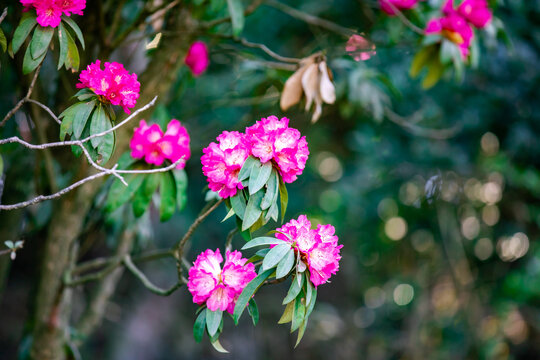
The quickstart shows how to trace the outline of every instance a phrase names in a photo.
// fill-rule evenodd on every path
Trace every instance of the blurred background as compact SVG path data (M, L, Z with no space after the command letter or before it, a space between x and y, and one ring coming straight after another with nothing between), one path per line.
M191 33L189 39L207 42L212 56L209 70L197 79L183 66L161 98L152 119L178 118L190 133L192 154L186 168L189 178L189 206L167 223L160 223L156 208L135 222L129 207L108 215L101 211L111 178L97 191L77 238L83 249L82 260L111 255L126 226L137 235L133 253L174 245L205 204L206 181L201 170L202 149L224 130L240 130L269 115L286 116L308 139L310 154L304 174L288 187L290 203L286 220L305 213L315 222L333 224L343 246L339 273L319 289L318 301L302 342L296 349L288 327L277 325L288 284L265 287L256 295L262 319L256 328L245 315L238 328L227 318L221 342L230 354L218 354L206 340L196 345L192 333L196 307L185 287L166 298L149 293L129 272L123 275L106 307L103 322L70 357L88 359L526 359L540 358L540 247L538 243L540 219L540 101L540 1L519 0L492 2L495 15L503 22L510 42L504 42L491 31L478 32L481 57L478 69L467 69L463 82L457 82L449 74L429 91L407 75L412 58L420 47L418 37L399 20L382 14L376 1L331 0L325 1L293 0L282 3L350 29L356 29L376 45L376 55L359 63L345 52L346 35L301 20L265 1L247 18L242 38L266 45L280 55L301 58L321 50L327 54L337 90L337 103L324 106L321 120L311 125L311 115L298 106L284 113L279 108L279 97L285 81L292 74L256 48L248 48L229 38L230 24ZM26 358L31 340L32 314L43 247L56 203L48 202L21 211L0 213L0 240L26 240L13 263L6 255L0 259L0 359ZM144 51L154 24L147 22L110 54L95 40L99 5L91 2L78 22L84 30L88 48L82 59L83 67L101 55L124 63L130 71L141 72L153 66L154 51ZM43 154L13 145L0 148L5 165L4 203L17 202L51 190L46 180ZM53 109L64 110L78 75L55 70L53 57L45 62L36 94ZM13 61L6 54L0 55L0 114L5 114L24 95L28 78L21 76L19 56ZM235 225L233 219L220 223L227 211L222 206L197 230L188 253L190 262L205 248L223 248L227 234ZM44 135L54 140L54 129L36 130L31 111L23 111L0 130L1 138L24 133L37 144ZM189 1L187 6L193 19L210 21L227 15L226 5L221 1ZM173 260L160 260L141 267L154 282L165 287L177 279ZM59 184L70 183L75 158L67 151L52 154ZM71 300L73 319L81 314L94 285L77 288ZM420 27L441 2L429 1L407 16ZM122 1L121 17L128 25L145 1ZM11 35L21 11L17 1L8 1L10 12L2 28ZM269 223L260 233L275 229L279 224ZM237 235L232 244L240 248L243 240Z

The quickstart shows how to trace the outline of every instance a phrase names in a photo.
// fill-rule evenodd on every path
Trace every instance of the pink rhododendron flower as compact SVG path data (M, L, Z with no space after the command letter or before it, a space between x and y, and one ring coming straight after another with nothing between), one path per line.
M476 27L480 29L486 26L490 22L492 18L492 14L489 8L486 0L464 0L458 8L457 12ZM452 4L452 0L448 2Z
M375 45L368 40L364 37L356 34L353 34L349 39L346 44L346 51L349 55L353 57L355 61L364 61L369 59L376 54Z
M131 74L126 70L122 64L114 62L113 63L105 62L104 69L101 69L101 61L97 59L95 63L88 65L87 69L82 71L79 78L80 82L76 85L78 89L86 88L90 89L99 96L100 101L122 106L125 112L129 114L131 108L135 107L137 99L139 98L140 86L135 73Z
M70 16L73 14L82 15L86 5L86 0L20 0L21 4L25 6L25 11L32 7L35 8L37 15L37 19L38 24L44 27L49 26L56 27L60 24L62 15Z
M291 247L295 249L299 255L304 265L306 265L310 273L310 279L314 286L316 287L327 282L331 276L339 271L340 250L343 246L338 244L338 238L335 234L335 228L331 225L318 225L316 230L311 228L312 225L305 215L301 215L297 220L292 220L288 223L277 229L276 238L282 240L291 244Z
M416 6L416 4L421 0L379 0L379 3L383 11L390 15L396 15L394 9L395 8L401 11L401 10L405 10L410 9Z
M249 148L245 139L245 135L235 131L231 132L225 131L217 137L218 143L212 142L203 151L204 155L201 158L203 172L209 183L209 188L214 191L219 193L222 198L225 198L236 195L238 189L244 189L241 183L238 179L238 174L249 154Z
M182 158L182 160L177 166L178 170L184 168L187 160L191 157L190 146L190 138L187 131L178 120L174 119L169 122L165 134L157 124L149 125L141 119L139 127L134 130L134 134L130 142L131 154L132 158L140 159L144 158L147 163L159 166L167 159L174 163Z
M307 142L305 136L302 137L299 131L288 126L289 118L283 118L280 120L275 116L270 116L267 118L263 118L254 125L250 127L246 128L246 139L251 149L251 153L254 157L259 158L262 164L272 160L277 167L284 182L291 183L295 181L299 175L303 172L309 153Z
M455 12L451 12L446 14L444 17L430 20L427 25L425 30L426 34L440 34L454 43L459 47L463 57L468 57L470 45L474 35L473 30L464 18Z
M205 71L209 65L209 52L207 47L205 43L199 41L192 44L189 49L185 59L185 64L189 67L192 72L194 76L198 76L205 72Z
M243 258L239 251L226 251L225 263L221 269L223 258L218 248L215 252L209 249L199 255L189 271L187 287L190 292L193 296L193 302L202 305L206 303L209 310L214 311L218 310L227 311L232 314L238 297L247 284L256 277L255 267L252 263L246 264L247 259Z

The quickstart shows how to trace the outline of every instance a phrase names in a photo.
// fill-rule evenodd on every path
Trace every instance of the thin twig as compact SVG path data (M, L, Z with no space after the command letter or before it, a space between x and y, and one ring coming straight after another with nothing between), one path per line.
M385 4L387 4L403 23L413 31L420 35L425 35L425 34L424 30L414 24L403 14L401 10L396 7L393 3L387 0L384 0Z
M224 23L232 21L230 16L227 17L221 18L210 21L204 22L201 23L201 27L207 29L218 25ZM263 0L254 0L251 4L251 5L247 7L244 13L244 16L247 16L254 12L258 7L262 4Z
M227 250L231 250L232 248L232 241L234 237L234 235L238 232L238 228L233 228L229 233L226 239L225 249Z
M31 99L27 99L26 102L32 103L40 107L46 111L51 117L56 122L60 125L61 125L61 120L54 114L50 108L38 101Z
M2 15L0 15L0 24L1 24L7 15L8 13L8 8L6 8L8 7L4 8Z
M168 289L163 289L153 284L145 275L142 271L138 269L131 259L130 255L126 255L123 259L123 262L127 269L136 277L137 277L148 290L158 295L163 296L168 296L179 288L184 284L187 283L186 279L182 278L174 285Z
M443 140L451 138L457 134L462 129L462 125L458 124L446 129L434 129L424 128L416 124L417 121L410 121L406 118L397 114L387 107L386 106L385 111L386 117L391 121L403 127L413 134L419 136L439 140Z
M250 42L243 38L239 38L241 39L234 40L239 42L243 45L252 48L259 48L271 57L277 60L278 61L292 63L300 63L301 59L286 57L280 55L276 53L267 47L265 44L259 43Z
M0 123L0 127L4 126L5 123L21 108L24 103L28 101L32 93L41 69L42 63L40 63L37 68L28 90L26 96L18 102L12 110L10 110Z

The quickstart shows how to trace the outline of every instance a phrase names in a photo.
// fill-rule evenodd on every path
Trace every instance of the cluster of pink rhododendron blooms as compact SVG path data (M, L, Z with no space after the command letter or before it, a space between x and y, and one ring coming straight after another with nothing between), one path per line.
M301 215L297 220L292 220L280 228L277 229L276 238L284 241L290 243L292 248L298 253L302 261L299 266L307 266L312 284L316 287L327 282L331 276L339 270L340 250L344 245L338 245L338 238L335 234L335 228L331 225L318 225L316 229L312 229L312 224L305 215Z
M455 9L453 0L448 0L443 7L442 11L444 16L442 17L430 20L427 25L425 30L426 34L441 34L453 42L458 45L464 58L468 57L470 47L474 34L472 27L473 26L479 29L483 28L492 20L492 14L489 8L486 0L465 0Z
M279 119L275 116L269 116L258 121L253 126L246 128L245 133L233 132L224 132L217 137L218 143L213 142L206 148L202 150L204 154L201 159L203 167L203 172L207 177L210 189L218 193L221 197L225 198L236 195L238 189L244 189L238 178L238 174L248 156L252 155L263 163L271 161L278 171L285 183L292 183L303 172L309 153L307 141L298 130L288 126L290 120L286 118Z
M209 53L207 45L204 42L198 41L192 44L189 49L185 58L185 63L189 68L195 77L199 76L206 71L209 65Z
M187 287L193 296L193 302L202 305L206 303L209 310L214 311L218 310L227 311L232 314L237 298L248 283L257 276L253 263L246 264L247 259L243 258L239 251L226 251L225 262L222 269L221 265L223 258L218 248L215 252L209 249L199 255L189 271Z
M83 15L83 11L86 6L86 0L19 0L27 9L32 8L36 9L38 24L44 27L50 26L51 27L56 27L60 24L62 15L71 16L72 14Z
M88 88L100 97L100 101L122 106L125 112L129 114L131 108L135 107L137 99L139 98L140 84L135 73L131 74L126 70L122 64L115 62L110 63L105 61L103 70L101 67L101 61L97 60L89 65L86 70L81 71L79 79L80 83L76 85L78 89Z
M390 15L396 15L396 13L395 9L399 10L399 11L403 10L407 10L412 8L415 7L420 0L379 0L379 2L381 9L385 12Z
M157 123L149 126L144 119L140 121L139 127L134 130L134 134L130 142L131 156L137 159L142 159L149 164L161 166L166 158L173 163L181 160L177 166L178 169L184 169L186 161L191 157L190 146L190 137L185 127L176 119L172 119L168 124L165 134Z

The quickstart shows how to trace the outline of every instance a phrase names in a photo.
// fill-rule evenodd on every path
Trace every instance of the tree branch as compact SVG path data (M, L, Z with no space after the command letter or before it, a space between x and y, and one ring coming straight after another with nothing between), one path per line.
M225 18L221 18L210 21L204 22L201 23L201 27L207 29L218 25L223 23L230 22L232 18L228 17L223 17ZM244 16L247 16L254 12L258 7L262 4L263 0L254 0L251 4L251 5L247 7L244 13Z
M425 34L424 30L420 28L414 24L403 14L401 10L396 7L393 3L387 0L383 0L392 10L403 23L413 31L418 34L423 36Z
M183 285L187 283L187 280L184 278L180 278L178 282L174 285L168 289L163 289L153 284L145 275L142 271L138 269L131 259L130 255L124 255L123 262L126 267L134 276L138 278L147 289L155 294L162 296L168 296L171 294Z
M415 120L411 121L404 117L397 114L387 107L385 107L385 113L387 118L391 121L403 127L413 134L419 136L439 140L443 140L451 138L457 134L462 128L462 124L457 124L451 127L446 129L434 129L424 128L416 124ZM413 116L413 118L417 116L415 113Z

